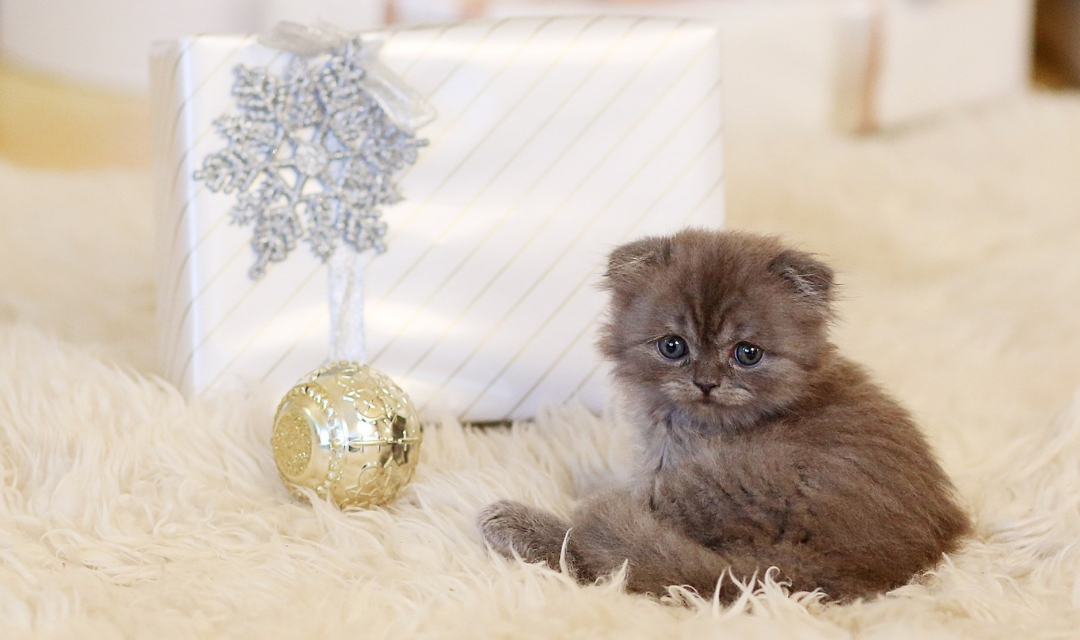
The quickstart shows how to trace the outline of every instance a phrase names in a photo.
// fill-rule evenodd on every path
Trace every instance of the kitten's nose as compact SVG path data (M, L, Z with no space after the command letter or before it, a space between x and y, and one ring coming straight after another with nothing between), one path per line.
M705 396L709 395L712 389L714 389L717 385L713 383L709 382L701 382L695 381L695 385L702 391Z

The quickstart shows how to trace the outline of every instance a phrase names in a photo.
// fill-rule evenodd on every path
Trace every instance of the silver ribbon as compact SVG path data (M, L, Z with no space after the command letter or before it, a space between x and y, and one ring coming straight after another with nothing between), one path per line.
M338 248L328 261L328 292L331 330L329 362L348 361L366 364L366 338L364 318L363 268L361 254L346 244Z
M414 132L435 119L436 112L429 102L377 59L383 43L374 37L364 37L363 42L363 65L366 75L360 86L373 97L396 125L410 132ZM360 36L325 24L311 26L283 21L278 23L268 32L258 37L258 42L265 46L307 57L327 54L340 47L347 41Z

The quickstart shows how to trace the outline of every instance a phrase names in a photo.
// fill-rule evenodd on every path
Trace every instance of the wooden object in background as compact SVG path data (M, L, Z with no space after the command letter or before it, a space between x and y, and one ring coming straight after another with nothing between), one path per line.
M1036 9L1036 53L1038 65L1036 76L1037 81L1044 85L1058 87L1072 85L1080 85L1080 0L1039 0Z

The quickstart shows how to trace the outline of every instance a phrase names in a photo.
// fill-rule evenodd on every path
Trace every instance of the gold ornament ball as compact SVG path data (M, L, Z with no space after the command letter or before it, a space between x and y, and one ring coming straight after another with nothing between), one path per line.
M409 397L386 374L353 362L337 362L315 371L291 389L280 403L275 418L271 443L279 472L286 485L302 498L298 488L308 488L341 507L379 505L390 501L411 478L419 461L422 428Z

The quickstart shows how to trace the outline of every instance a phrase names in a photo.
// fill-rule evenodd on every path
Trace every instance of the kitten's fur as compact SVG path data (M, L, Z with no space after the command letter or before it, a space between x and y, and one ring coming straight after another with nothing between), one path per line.
M687 585L710 595L725 572L742 581L759 579L774 565L795 590L822 589L830 598L844 600L870 595L905 584L916 573L931 567L971 529L967 516L956 504L953 488L906 411L871 382L862 369L840 356L827 337L834 277L828 266L773 239L740 233L687 230L670 237L645 238L614 250L604 281L613 299L600 342L643 445L635 479L629 485L585 500L567 522L545 511L507 500L490 505L479 516L483 536L495 550L558 568L565 538L565 560L577 578L588 582L628 564L628 586L632 591L662 594L667 585ZM671 335L683 337L688 353L677 361L663 356L657 341ZM763 348L763 358L751 367L737 362L732 349L741 342ZM721 597L726 600L739 593L730 580L722 582Z

